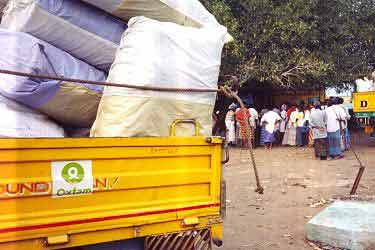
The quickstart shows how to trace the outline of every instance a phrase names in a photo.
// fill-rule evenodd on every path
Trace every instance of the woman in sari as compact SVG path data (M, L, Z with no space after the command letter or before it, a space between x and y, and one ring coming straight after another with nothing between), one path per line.
M248 122L250 117L250 113L248 109L246 108L238 108L235 113L235 117L237 122L238 130L238 145L241 147L249 147L250 137L249 123Z
M282 144L284 145L295 146L296 144L296 114L298 113L298 109L294 106L292 106L287 112L287 117L288 115L286 128Z
M285 136L286 129L288 116L287 115L287 107L284 103L281 107L281 111L280 116L281 118L279 132L280 130L280 139L279 143L282 144L284 136Z

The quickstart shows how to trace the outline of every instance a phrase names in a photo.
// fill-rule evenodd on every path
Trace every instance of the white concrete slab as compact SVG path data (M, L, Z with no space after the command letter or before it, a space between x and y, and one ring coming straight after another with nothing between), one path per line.
M337 201L310 220L306 226L307 240L323 243L331 246L353 250L371 250L375 249L375 202L351 201Z

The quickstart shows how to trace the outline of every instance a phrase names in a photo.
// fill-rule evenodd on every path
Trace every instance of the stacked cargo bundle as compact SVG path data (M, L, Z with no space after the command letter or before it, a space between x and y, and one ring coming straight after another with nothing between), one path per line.
M0 74L0 93L5 96L46 114L63 125L68 125L80 127L91 126L95 116L102 90L100 86L93 85L77 84L53 80L44 80L39 78L23 77L12 75ZM0 68L14 71L53 76L63 76L92 80L105 81L105 74L91 66L73 57L69 54L49 44L26 33L16 32L0 29L0 48L2 52L0 59Z
M4 12L1 24L0 37L0 47L3 53L0 59L0 69L12 70L35 74L100 81L105 81L105 72L110 70L108 81L144 86L172 87L216 88L218 79L222 47L231 39L225 27L221 26L198 0L113 0L109 1L97 0L10 0ZM105 94L102 99L103 88L95 85L81 84L36 78L0 74L0 94L45 114L63 126L71 130L77 128L90 128L97 118L90 134L95 137L110 136L168 136L168 128L174 119L195 119L202 124L201 132L205 135L211 135L211 115L216 95L211 93L192 94L173 94L109 87L105 89ZM189 134L190 130L186 128L181 130L183 135ZM126 27L129 20L130 28Z
M210 14L198 0L114 0L110 1L92 0L83 0L126 21L130 19L127 29L123 36L115 61L110 70L108 81L113 82L152 87L197 88L207 88L216 89L221 61L221 54L224 44L232 39L225 28L218 23L214 16ZM91 137L117 137L168 136L171 123L178 119L195 119L200 125L200 133L207 136L212 135L212 115L216 94L212 93L167 93L110 87L106 87L99 107L97 118L91 131ZM191 136L194 130L191 126L182 125L178 130L178 136Z
M2 119L0 119L0 137L18 138L33 137L39 138L46 137L64 137L64 130L46 116L27 107L21 104L4 97L0 95L0 112L2 116Z
M97 8L76 0L10 0L4 11L0 33L0 47L2 51L0 58L0 69L9 70L35 74L83 79L97 81L104 81L106 76L102 70L108 70L114 59L117 48L123 32L126 28L126 23ZM81 84L10 75L0 74L0 94L40 112L44 113L64 127L75 128L90 128L95 118L102 91L101 87L93 85ZM15 128L19 124L14 124Z
M214 16L206 10L199 0L113 0L109 1L97 0L82 0L104 10L126 21L133 17L142 16L163 22L170 22L184 26L197 28L208 27L214 28L221 27ZM226 42L232 41L232 37L228 34L226 34Z
M101 10L76 0L10 0L9 4L4 12L2 23L2 27L15 31L26 32L67 52L73 56L86 62L102 70L108 70L114 59L117 48L121 39L121 36L127 27L126 23L113 17Z
M208 89L217 89L221 58L221 53L225 42L226 28L214 29L184 27L173 23L161 22L144 17L134 17L129 22L129 27L124 35L114 63L108 77L108 82L124 82L128 84L151 87L163 87ZM92 137L142 137L147 136L158 137L169 136L169 126L177 119L195 119L201 126L200 131L202 135L210 136L212 132L212 115L216 98L216 93L171 93L139 90L126 88L106 87L99 108L97 118L91 132ZM191 126L183 126L178 129L178 136L190 136L195 133Z

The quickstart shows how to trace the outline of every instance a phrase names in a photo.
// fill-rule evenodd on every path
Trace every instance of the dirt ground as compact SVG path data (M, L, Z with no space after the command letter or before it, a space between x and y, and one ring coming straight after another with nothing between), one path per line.
M305 241L304 227L311 217L315 215L325 207L337 196L345 196L349 194L351 187L359 168L359 164L352 152L346 152L344 160L328 161L318 161L313 156L313 150L309 148L279 147L270 152L266 152L263 148L256 149L256 158L262 183L265 189L264 196L254 193L255 185L253 172L249 163L247 150L231 149L231 160L226 166L224 175L227 182L227 216L225 220L224 245L223 250L294 250L315 249ZM371 141L356 134L353 138L356 150L366 168L358 193L361 196L375 195L375 141Z

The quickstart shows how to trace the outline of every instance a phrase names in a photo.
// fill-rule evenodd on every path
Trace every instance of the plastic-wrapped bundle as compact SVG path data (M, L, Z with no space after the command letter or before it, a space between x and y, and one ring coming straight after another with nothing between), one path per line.
M217 88L217 84L221 60L221 54L224 44L226 29L222 26L220 30L190 28L170 23L160 22L143 17L135 17L129 21L129 27L122 39L115 61L110 70L108 81L119 83L124 82L129 84L145 86L187 88ZM146 91L124 88L106 87L100 104L97 117L91 132L91 136L100 137L168 136L171 123L177 119L196 119L201 125L201 134L206 135L212 135L212 114L216 97L216 93L173 93ZM192 135L192 128L183 126L178 129L181 135Z
M0 137L21 138L28 138L32 137L36 138L45 137L64 137L64 130L52 121L48 119L48 117L21 104L4 97L0 95L0 112L2 117L0 120Z
M76 0L10 0L5 10L2 22L2 27L15 31L27 32L40 39L49 43L98 68L107 70L113 62L118 45L121 39L121 36L127 27L126 23L112 16L104 11Z
M357 91L360 92L364 92L375 91L375 79L373 80L369 80L369 79L365 77L364 79L357 79L355 82L357 87Z
M165 22L173 22L181 25L200 28L201 27L219 27L220 25L212 14L209 13L199 0L113 0L109 1L97 0L82 0L104 10L124 20L128 20L133 17L142 16ZM226 38L227 42L231 40L231 36L227 33Z
M68 83L59 81L21 77L12 75L0 74L0 93L5 96L45 113L57 121L65 125L69 125L81 127L90 127L95 119L98 104L100 100L102 90L101 86ZM24 33L0 29L0 49L2 52L0 59L0 69L19 71L29 73L56 76L61 76L91 80L104 81L106 77L104 73L85 63L73 57L67 53L28 34Z

